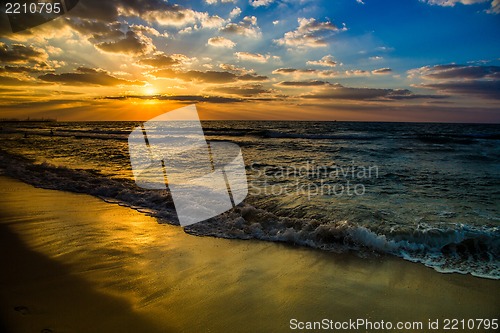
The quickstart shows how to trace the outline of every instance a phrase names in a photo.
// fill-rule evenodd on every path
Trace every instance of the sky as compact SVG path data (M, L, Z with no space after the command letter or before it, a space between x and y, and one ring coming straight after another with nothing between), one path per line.
M187 1L138 0L81 0L72 10L44 24L19 32L12 32L9 19L2 8L0 30L0 118L55 118L59 121L112 120L145 120L183 105L196 103L201 119L312 120L367 121L464 122L500 123L500 0L402 0L398 1L372 0L317 1L307 0L211 0Z

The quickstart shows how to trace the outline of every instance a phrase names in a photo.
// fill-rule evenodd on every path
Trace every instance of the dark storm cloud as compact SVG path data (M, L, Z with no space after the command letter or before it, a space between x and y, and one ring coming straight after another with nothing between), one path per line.
M112 76L108 72L101 69L95 69L91 68L79 67L74 73L50 74L41 75L39 79L43 81L63 84L68 85L87 85L108 86L131 85L143 85L145 82L137 81L132 81L119 78Z

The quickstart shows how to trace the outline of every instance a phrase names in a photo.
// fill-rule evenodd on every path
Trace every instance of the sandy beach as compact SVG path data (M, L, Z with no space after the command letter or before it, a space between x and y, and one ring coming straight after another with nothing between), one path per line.
M391 321L421 321L451 319L498 318L500 306L500 285L497 281L456 274L441 274L422 265L387 256L364 259L351 255L342 255L273 243L198 237L185 234L181 228L159 223L154 219L129 208L107 203L91 196L36 188L9 178L0 177L1 213L0 233L2 272L0 276L0 311L3 324L7 332L290 332L289 320L316 321L326 318L341 321L362 319Z

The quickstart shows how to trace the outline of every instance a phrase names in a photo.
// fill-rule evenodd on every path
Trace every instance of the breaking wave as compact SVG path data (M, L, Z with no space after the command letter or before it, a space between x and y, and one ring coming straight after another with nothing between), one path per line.
M354 251L361 256L376 254L390 254L415 262L419 262L440 272L455 272L493 279L500 279L500 228L491 226L474 226L462 224L452 224L442 227L420 224L412 229L407 226L388 230L356 225L347 221L327 222L304 218L279 216L271 212L243 203L234 209L209 220L185 227L186 232L195 235L239 239L257 239L267 241L282 242L336 252ZM92 169L72 169L54 166L46 163L35 163L23 157L13 155L0 151L0 162L3 174L19 179L34 186L43 188L90 194L109 202L127 206L154 217L159 218L161 222L178 225L173 203L169 192L164 190L147 190L137 187L132 180L109 178Z

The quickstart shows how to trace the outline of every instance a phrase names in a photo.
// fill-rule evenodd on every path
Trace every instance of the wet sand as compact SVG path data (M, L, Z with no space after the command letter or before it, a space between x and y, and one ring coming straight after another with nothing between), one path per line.
M159 224L155 219L128 208L106 203L91 196L41 189L4 177L0 177L0 235L2 272L0 276L0 313L4 326L11 332L40 332L46 328L54 332L291 332L289 321L293 318L303 321L315 321L327 318L339 321L362 318L389 321L423 321L448 318L498 318L500 311L500 282L455 274L440 274L429 268L387 256L365 259L272 243L197 237L185 234L180 227Z

